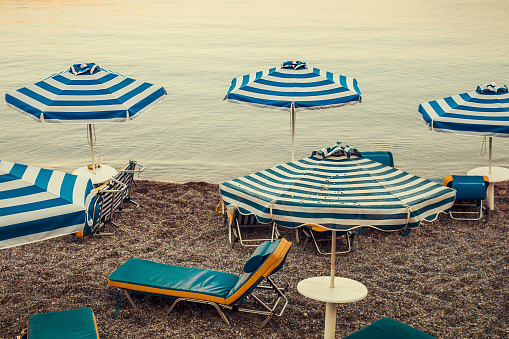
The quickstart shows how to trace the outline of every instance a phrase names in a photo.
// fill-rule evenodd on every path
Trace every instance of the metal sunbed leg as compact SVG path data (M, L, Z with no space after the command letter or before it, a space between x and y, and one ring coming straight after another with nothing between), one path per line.
M237 312L238 311L263 315L266 315L266 317L259 326L264 327L273 315L280 317L285 310L288 304L288 300L284 294L286 289L277 287L270 277L266 277L267 280L271 286L258 286L257 289L270 289L274 291L278 295L277 299L273 303L273 307L271 308L253 293L249 294L261 305L268 311L241 308L237 308ZM279 304L279 303L283 298L285 302L280 312L278 313L275 311ZM230 306L227 307L230 308Z
M214 306L221 316L224 321L229 325L231 325L224 313L218 305L218 304L213 302L188 298L177 298L172 304L166 314L168 316L175 306L179 301L188 301L200 303L207 304Z
M138 311L138 309L136 305L131 297L127 291L128 290L122 289L124 292L127 298L135 310Z
M112 236L116 233L108 232L101 232L101 229L104 225L105 227L105 222L101 222L101 224L95 228L96 229L92 232L94 236ZM109 221L112 225L118 228L118 225L110 221Z

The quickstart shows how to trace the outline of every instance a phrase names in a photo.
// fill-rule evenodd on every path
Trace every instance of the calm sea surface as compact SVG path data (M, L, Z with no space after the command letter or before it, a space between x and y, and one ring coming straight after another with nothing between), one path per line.
M175 182L204 181L219 183L288 161L291 156L291 133L288 113L232 104L223 100L232 78L276 66L287 60L303 60L311 66L358 79L364 102L353 106L298 113L296 129L296 159L309 156L313 150L342 141L361 150L388 150L393 152L397 167L417 175L432 177L466 173L469 169L488 164L488 156L481 153L483 138L433 132L428 130L417 111L419 103L473 90L481 83L509 84L509 9L507 0L480 1L476 0L299 1L167 0L90 0L18 1L0 0L0 89L2 102L5 93L43 79L76 63L91 62L133 78L164 86L169 94L158 106L131 122L96 125L97 144L95 150L103 163L119 168L131 158L147 167L140 178ZM70 172L88 163L90 156L85 125L61 125L39 124L10 109L3 102L0 107L0 159ZM509 166L509 139L494 138L494 165Z

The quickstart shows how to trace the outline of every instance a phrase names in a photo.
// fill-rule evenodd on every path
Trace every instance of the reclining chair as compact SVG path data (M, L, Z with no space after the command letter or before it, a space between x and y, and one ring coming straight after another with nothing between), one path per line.
M134 183L134 175L139 174L144 171L145 167L135 161L129 160L129 161L113 178L119 181L127 186L125 191L122 194L115 197L115 211L122 212L127 212L139 207L139 205L136 200L131 197L132 192ZM124 206L124 202L128 202L133 204L136 206L132 209L126 209Z
M28 328L17 337L17 339L99 339L96 319L93 310L87 307L78 309L54 312L36 314L29 317Z
M483 216L483 202L486 198L486 193L489 182L488 176L464 176L450 175L444 178L443 185L450 187L456 190L456 199L454 204L449 213L452 218L458 220L480 220ZM473 207L474 211L471 210Z
M304 244L304 249L308 243L311 239L314 243L315 247L319 254L326 255L330 255L331 253L326 251L325 247L319 245L319 243L325 243L330 244L332 240L332 231L323 228L319 226L314 225L312 226L303 226L302 230L305 236L306 236L306 240ZM354 236L353 234L348 231L336 231L337 237L337 241L346 240L346 249L342 250L338 250L334 253L338 254L347 253L351 251L351 244L352 242L350 238ZM340 248L338 245L336 248Z
M281 316L286 308L288 301L284 293L286 289L277 287L270 276L281 269L285 261L291 245L285 238L272 242L264 242L258 246L244 266L244 273L239 276L229 273L204 269L175 266L133 258L128 260L109 276L108 286L118 287L116 317L119 307L119 294L122 290L135 310L137 308L129 292L170 298L175 299L167 313L168 315L179 301L188 301L213 305L226 323L230 324L220 307L237 311L267 315L261 325L265 325L272 315ZM253 298L263 309L254 309L240 308L240 304L249 296ZM257 288L273 293L274 297L271 303L267 303L254 293ZM258 286L265 277L268 285Z
M390 318L382 318L363 328L343 338L344 339L435 339L433 336Z
M265 241L273 241L279 238L280 236L275 223L259 223L254 214L246 215L241 214L235 206L230 205L226 207L226 213L225 222L228 228L228 235L230 244L232 248L237 240L243 247L255 247ZM267 230L271 230L270 239L268 236L265 238L247 238L247 228L252 230L256 228L266 228Z
M134 161L130 160L118 173L105 183L95 189L97 198L94 211L99 211L99 222L94 224L91 229L85 229L75 234L80 238L85 238L93 234L100 235L113 235L113 233L100 232L101 228L107 223L117 226L113 221L114 212L127 212L133 210L122 208L125 201L135 204L136 209L139 205L135 200L131 198L132 187L134 183L134 174L143 172L145 167Z

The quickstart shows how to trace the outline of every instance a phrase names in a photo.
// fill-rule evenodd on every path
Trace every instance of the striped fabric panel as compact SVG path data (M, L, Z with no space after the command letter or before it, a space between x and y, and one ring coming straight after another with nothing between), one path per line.
M461 134L487 136L494 136L509 137L509 93L505 92L489 93L479 93L477 90L472 92L460 94L449 97L420 104L419 111L423 119L430 129L443 132L451 132Z
M258 106L289 111L293 102L296 111L338 107L359 102L361 98L356 79L346 77L328 72L324 72L317 68L309 69L297 69L273 68L267 71L256 73L233 79L226 97L230 102L243 103Z
M134 170L135 164L134 162L130 162L122 168L113 178L127 185L127 189L122 193L114 193L112 192L104 194L101 203L101 220L107 221L111 219L115 211L119 208L123 201L129 197L130 192L134 179L134 173L126 173L121 171L126 170ZM112 190L118 190L122 188L122 186L114 181L110 181L106 186L105 184L105 189Z
M81 178L68 174L10 162L0 161L0 248L10 247L72 233L81 230L89 219L87 212L88 206L93 196L93 187L90 180Z
M94 74L84 74L74 75L69 71L59 73L37 83L6 94L5 98L8 106L37 121L51 123L85 123L108 122L120 122L134 119L151 108L166 96L165 88L128 78L116 73L102 69Z
M261 222L275 221L279 225L289 227L297 227L307 224L315 224L330 229L346 230L362 226L369 226L384 230L397 230L405 227L416 228L423 219L433 220L439 212L448 210L454 202L455 192L446 187L371 160L353 155L349 158L342 155L333 155L325 158L315 155L308 158L284 164L221 184L220 188L223 199L227 205L234 204L242 214L255 214Z

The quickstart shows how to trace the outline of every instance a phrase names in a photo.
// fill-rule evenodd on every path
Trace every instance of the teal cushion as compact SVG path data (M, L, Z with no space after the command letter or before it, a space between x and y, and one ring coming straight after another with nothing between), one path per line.
M114 272L110 275L109 280L115 282L132 284L140 286L157 288L172 291L181 291L199 293L212 296L225 297L240 278L236 275L228 273L204 269L175 266L134 258L128 260Z
M44 313L32 315L29 319L28 330L28 338L33 339L70 339L74 338L85 339L95 339L99 338L97 331L92 309L88 308L89 307L72 310Z
M387 166L394 167L394 162L392 153L389 151L364 151L366 152L361 152L361 156L369 159L383 164Z
M342 339L410 339L408 338L417 339L433 339L435 338L428 334L390 318L382 318L352 334Z
M257 247L244 266L244 273L250 273L256 271L260 267L267 257L269 257L275 250L281 241L281 239L272 242L270 241L266 241L261 244Z
M256 270L264 261L267 256L266 252L269 247L270 247L271 243L270 241L266 241L259 245L255 250L247 261L244 266L244 272L249 273L250 273Z
M486 184L483 176L462 176L452 175L452 182L447 186L449 186L457 191L456 196L456 200L484 200L486 196L487 183Z

